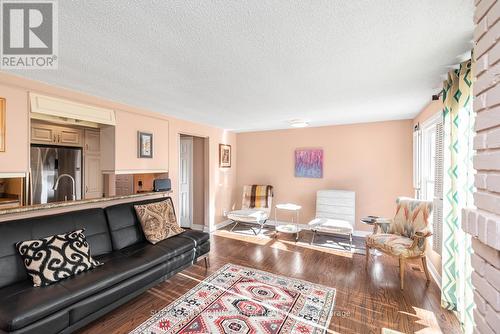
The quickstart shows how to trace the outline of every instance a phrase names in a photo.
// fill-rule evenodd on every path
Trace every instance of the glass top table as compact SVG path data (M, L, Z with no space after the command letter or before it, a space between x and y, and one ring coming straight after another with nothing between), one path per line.
M274 237L277 238L277 234L279 233L295 234L295 242L298 242L299 234L301 230L300 226L298 225L299 221L299 212L302 206L290 203L285 204L277 204L275 207L275 222L276 224L275 229L275 233ZM277 212L279 210L295 212L295 218L290 222L283 223L279 223L277 219Z

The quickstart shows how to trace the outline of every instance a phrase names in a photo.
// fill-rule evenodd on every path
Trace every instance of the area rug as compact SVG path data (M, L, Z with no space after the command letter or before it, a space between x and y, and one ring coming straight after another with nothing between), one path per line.
M227 264L174 302L166 307L135 329L131 334L143 334L187 333L191 334L224 333L232 334L247 333L286 334L290 333L311 334L325 333L332 317L335 299L336 289L328 287L232 264Z

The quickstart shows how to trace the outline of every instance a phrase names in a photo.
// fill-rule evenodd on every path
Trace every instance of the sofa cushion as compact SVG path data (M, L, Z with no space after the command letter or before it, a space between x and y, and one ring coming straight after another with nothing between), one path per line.
M60 280L94 268L102 264L93 259L90 254L90 249L82 229L75 231L39 239L29 240L18 242L16 246L22 258L28 273L31 277L34 285L38 287L52 284Z
M192 240L195 244L195 247L208 241L210 236L209 234L204 232L193 230L187 229L181 234L176 237L180 237Z
M69 305L72 301L68 290L59 284L56 284L40 288L34 287L28 279L23 281L0 289L0 329L4 331L12 331L23 327L35 321L48 316L61 309L65 305Z
M175 215L173 205L171 198L167 198L166 200L159 202L140 205L135 205L134 207L144 233L147 240L153 244L181 233L184 231L178 224Z
M95 294L71 306L70 317L70 322L74 323L95 312L136 291L139 290L151 282L160 278L169 273L171 273L181 267L190 264L192 261L192 255L188 252L186 252L169 260L168 262L161 264L123 281L116 285L97 294Z
M135 211L134 205L139 205L158 202L166 199L164 198L114 205L104 209L108 222L113 248L115 250L119 250L138 243L144 242L145 238Z
M0 288L28 279L25 267L15 247L16 242L38 238L42 238L53 235L74 231L78 229L85 229L86 239L90 246L92 257L112 252L111 240L105 215L103 209L89 209L60 214L2 222L0 226Z

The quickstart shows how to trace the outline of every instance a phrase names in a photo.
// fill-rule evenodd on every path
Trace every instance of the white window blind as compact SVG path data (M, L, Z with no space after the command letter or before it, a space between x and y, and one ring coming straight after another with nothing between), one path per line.
M434 205L433 216L433 229L432 246L433 250L439 254L443 253L442 252L443 217L443 187L444 157L444 130L442 118L436 125L435 157L435 171L434 194L433 207Z
M421 131L418 125L414 128L413 137L413 187L415 191L415 197L418 198L420 197L421 179L421 160L422 154L421 135Z

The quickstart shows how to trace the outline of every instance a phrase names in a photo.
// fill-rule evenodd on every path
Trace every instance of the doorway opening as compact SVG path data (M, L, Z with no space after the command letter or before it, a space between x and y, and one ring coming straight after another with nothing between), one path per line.
M179 147L179 193L178 197L179 203L179 222L181 227L190 228L198 230L204 230L208 223L206 219L207 215L208 201L208 138L184 134L180 134Z

